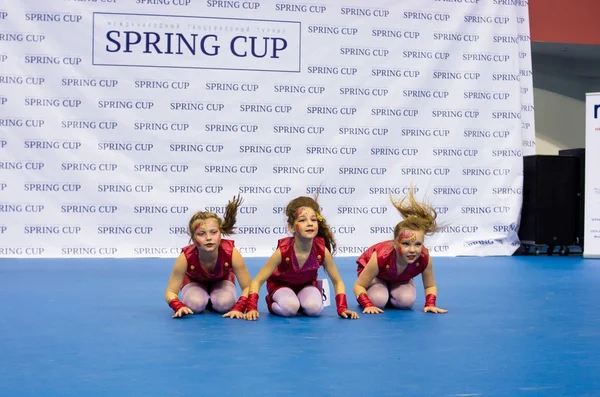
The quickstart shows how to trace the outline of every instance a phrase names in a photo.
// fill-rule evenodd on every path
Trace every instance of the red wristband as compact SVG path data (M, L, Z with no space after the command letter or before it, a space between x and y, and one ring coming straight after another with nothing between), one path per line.
M240 296L240 297L236 303L232 308L231 311L236 311L244 313L246 308L246 305L248 298L244 296Z
M169 302L169 306L173 309L175 313L179 311L182 308L187 306L181 302L178 298L174 298Z
M374 305L367 295L367 293L362 293L357 299L358 303L360 304L363 309L365 309L369 307L374 307Z
M346 295L342 293L338 294L337 294L335 298L336 302L337 312L339 316L343 316L342 315L346 310L348 310L347 301Z
M246 310L247 312L254 311L258 311L258 301L259 297L258 293L251 293L248 297L246 303Z
M429 294L426 296L425 307L435 307L436 305L436 295L432 294Z

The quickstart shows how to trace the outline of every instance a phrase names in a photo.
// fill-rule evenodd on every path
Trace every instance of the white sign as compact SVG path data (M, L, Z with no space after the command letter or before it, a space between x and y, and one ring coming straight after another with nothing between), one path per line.
M401 198L414 182L418 198L431 200L447 228L425 241L433 256L478 255L511 255L520 244L516 235L522 199L522 156L535 153L528 8L526 2L489 1L472 4L418 0L329 1L319 5L293 1L67 1L25 0L4 2L0 14L0 257L175 257L188 242L187 221L197 211L223 212L226 201L240 193L245 200L238 217L236 245L245 257L270 256L278 239L288 234L284 210L290 199L319 192L323 215L334 230L340 256L356 257L372 244L392 237L395 224L401 220L388 197Z
M600 175L597 170L600 170L600 159L596 154L596 148L600 148L600 93L586 93L586 140L585 145L586 149L585 164L585 198L584 221L584 250L583 254L585 258L600 258Z

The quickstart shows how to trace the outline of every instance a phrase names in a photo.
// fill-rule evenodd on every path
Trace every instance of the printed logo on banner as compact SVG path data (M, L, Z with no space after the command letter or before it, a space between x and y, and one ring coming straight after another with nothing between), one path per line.
M593 105L592 116L595 121L596 120L600 118L600 104L595 104ZM594 131L600 131L600 125L596 125L592 127Z
M446 228L425 241L434 255L511 255L519 239L512 227L517 224L522 195L522 156L536 152L528 9L513 1L476 2L466 9L453 7L450 1L432 2L426 10L418 0L391 3L377 0L367 6L294 4L267 0L242 2L169 0L138 2L134 5L117 2L79 2L76 12L59 2L50 2L42 12L24 5L8 4L0 14L3 23L0 82L0 106L12 110L0 117L0 192L11 199L0 202L2 246L0 256L119 257L176 257L189 242L188 221L193 212L208 211L224 216L228 199L239 193L244 199L236 218L236 247L246 256L269 256L277 239L289 235L285 205L299 195L319 197L320 210L336 235L339 256L358 256L372 243L391 238L395 224L402 219L389 199L400 199L414 186L417 197L429 199ZM32 235L44 237L39 244L25 245ZM52 223L44 223L40 216L52 216Z
M301 23L292 21L163 15L141 14L97 13L93 14L94 39L92 61L93 65L159 67L290 72L300 72L301 56L300 35ZM145 29L146 26L152 26L152 30Z
M257 252L257 247L251 246L240 246L242 247L237 247L238 250L243 257L245 255L252 256Z
M341 235L344 234L353 234L357 231L357 227L353 225L339 225L337 226L331 226L330 228L332 232L332 233Z

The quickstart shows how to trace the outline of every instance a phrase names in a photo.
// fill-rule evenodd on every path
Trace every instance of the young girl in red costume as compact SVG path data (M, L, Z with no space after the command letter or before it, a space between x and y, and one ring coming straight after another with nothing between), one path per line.
M166 289L165 298L169 305L175 311L174 318L204 311L210 300L213 310L220 313L225 313L222 317L237 318L244 318L244 314L248 290L251 279L242 257L239 252L234 246L234 241L220 238L233 233L238 209L243 201L239 196L228 202L223 221L216 213L208 212L196 212L189 221L188 228L193 244L184 247L181 254L176 260ZM235 301L236 293L235 280L236 276L242 289L242 293L238 301ZM181 291L181 302L177 297Z
M354 292L360 305L363 309L363 313L373 314L382 313L382 308L389 303L393 307L400 309L412 309L416 299L416 290L413 278L421 274L426 296L424 312L444 313L448 311L436 307L437 289L434 276L432 261L428 251L423 245L424 235L436 232L439 228L436 222L437 214L433 207L416 201L412 187L407 196L398 202L391 201L404 219L395 226L394 233L394 239L378 243L367 249L357 260L357 267L358 278L354 286Z
M340 317L356 319L359 314L348 310L344 284L334 263L331 252L335 252L335 242L331 231L324 218L320 215L318 202L310 197L298 197L290 202L285 209L288 220L288 227L293 236L280 239L276 250L251 283L247 304L246 320L255 320L259 317L258 306L258 291L266 280L268 293L266 297L267 305L270 313L284 317L295 316L301 309L307 316L319 316L323 308L322 292L316 287L319 266L322 265L330 277L334 287L337 312Z

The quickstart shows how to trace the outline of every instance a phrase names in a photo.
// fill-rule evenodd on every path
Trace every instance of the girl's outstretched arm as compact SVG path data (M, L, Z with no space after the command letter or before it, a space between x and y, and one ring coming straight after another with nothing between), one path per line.
M249 287L246 319L251 321L259 318L259 313L257 309L258 301L258 293L264 283L271 275L279 265L281 262L281 253L279 249L277 249L268 260L251 282Z
M183 317L189 314L193 314L193 311L184 305L178 298L178 293L187 270L187 260L184 253L181 253L175 262L172 271L165 294L165 299L174 312L173 318Z
M323 264L325 270L329 276L333 284L338 315L343 318L359 319L359 317L356 312L348 310L344 283L334 262L331 254L327 248L325 251L325 258Z
M426 302L425 303L424 312L441 313L447 313L447 310L436 307L436 300L438 292L435 281L432 260L430 256L428 265L422 274L422 278L423 284L425 291Z
M382 309L374 305L370 300L367 294L367 288L379 273L377 258L377 252L373 252L371 257L355 283L353 290L359 303L363 309L363 313L370 314L377 314L385 312Z
M238 300L229 312L224 314L222 317L243 319L246 308L247 298L251 278L246 266L243 258L237 249L235 247L232 254L232 269L242 289L242 292Z

